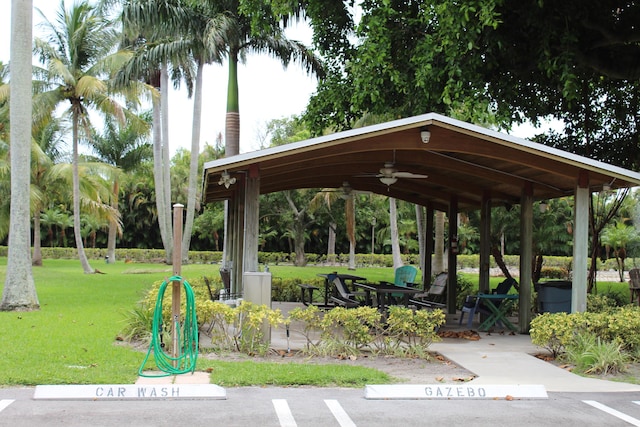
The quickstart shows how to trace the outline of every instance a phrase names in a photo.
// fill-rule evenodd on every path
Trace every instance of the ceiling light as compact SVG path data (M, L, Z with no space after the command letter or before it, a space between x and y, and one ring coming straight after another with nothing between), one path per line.
M235 177L231 177L227 171L225 170L221 175L221 177L219 181L218 180L218 185L224 185L227 189L232 185L236 183L236 179Z
M382 176L379 178L382 183L388 186L389 186L397 182L397 178L396 178L392 176Z
M426 130L421 130L420 134L421 136L422 142L426 144L427 143L429 142L431 134L430 131Z
M547 211L549 206L547 202L543 200L543 201L540 202L539 207L540 212L543 213Z

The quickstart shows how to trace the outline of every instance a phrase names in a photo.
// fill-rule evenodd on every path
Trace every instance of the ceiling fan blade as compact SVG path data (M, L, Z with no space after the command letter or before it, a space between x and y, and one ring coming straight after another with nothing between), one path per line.
M402 178L421 179L428 178L428 175L416 174L409 172L396 172L391 176L398 178Z

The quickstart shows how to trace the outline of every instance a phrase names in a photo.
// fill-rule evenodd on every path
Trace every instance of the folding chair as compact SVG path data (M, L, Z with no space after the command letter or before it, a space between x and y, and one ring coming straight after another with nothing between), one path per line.
M443 272L437 275L427 291L427 292L415 295L409 302L419 308L428 308L426 309L443 308L447 306L444 302L445 291L449 273Z

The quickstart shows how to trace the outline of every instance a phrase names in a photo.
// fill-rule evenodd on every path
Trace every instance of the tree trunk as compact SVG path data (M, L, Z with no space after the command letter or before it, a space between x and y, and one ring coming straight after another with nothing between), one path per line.
M335 222L331 222L329 225L328 236L327 259L329 261L335 260L335 256L336 234L336 228L337 226Z
M399 235L397 221L397 214L396 199L392 197L389 198L390 208L390 224L391 240L393 263L393 268L396 269L404 265L401 256L399 242Z
M225 158L239 154L239 140L240 126L239 103L238 76L237 72L238 60L238 53L236 49L231 49L228 60L229 66L228 84L227 105L225 129Z
M433 271L435 273L445 272L444 263L444 240L445 218L445 213L441 211L435 211L435 237L434 248Z
M302 267L306 265L305 243L304 230L304 218L296 218L296 222L294 226L296 228L294 241L295 261L295 266Z
M79 111L80 107L76 105L72 105L72 134L73 156L73 228L76 247L83 270L85 274L91 274L95 272L90 265L85 252L81 233L80 206L79 164L78 141L78 131Z
M197 191L201 186L201 180L197 178L202 176L198 173L199 159L200 133L202 109L202 91L203 64L199 62L196 76L193 111L192 134L192 138L190 160L190 166L185 224L184 228L182 244L182 252L181 256L183 261L187 263L195 212Z
M166 204L165 199L163 165L162 134L162 104L167 100L162 100L162 93L159 98L153 97L152 101L153 105L153 121L152 125L153 135L153 168L155 189L156 207L161 238L165 252L165 257L167 260L171 259L171 251L170 253L171 244L169 238L170 231L167 229L166 212L164 208Z
M169 102L168 90L169 86L167 66L164 63L161 72L161 96L162 100L161 104L162 114L162 163L164 202L165 229L167 230L167 239L168 245L165 249L167 256L166 261L167 265L172 263L173 245L173 230L172 207L171 187L170 176L170 166L171 160L169 146L169 110L168 106Z
M11 183L9 246L5 282L0 307L1 311L19 311L36 310L40 308L32 273L30 246L30 193L32 101L31 77L32 73L32 15L33 5L32 0L12 0L11 5L10 88L12 95L10 99L10 127L11 141L10 145Z
M107 263L116 263L116 258L115 253L117 233L117 222L115 219L111 219L109 225L108 235L107 250ZM118 212L119 206L119 181L117 176L115 177L113 188L113 199L111 205L116 213Z
M32 266L42 266L42 252L41 247L40 224L40 210L34 213L34 217L33 224L34 222L33 233L33 253Z

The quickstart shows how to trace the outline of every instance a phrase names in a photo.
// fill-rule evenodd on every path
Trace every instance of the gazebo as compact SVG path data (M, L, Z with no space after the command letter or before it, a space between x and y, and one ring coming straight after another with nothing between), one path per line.
M430 113L280 146L211 161L204 165L204 202L227 200L227 259L222 261L232 265L232 286L237 292L243 289L243 272L257 272L259 195L290 189L313 188L341 188L346 182L352 189L373 192L427 207L426 236L432 236L434 210L443 211L452 219L461 211L480 210L480 290L488 292L489 284L491 206L500 204L521 205L520 262L520 331L527 332L530 324L533 202L567 196L574 196L573 256L574 266L571 311L585 311L586 305L588 242L588 216L591 193L607 188L616 189L640 185L640 174L635 172L437 114ZM447 288L447 305L449 313L455 313L456 253L448 250L449 282ZM427 238L424 278L429 281L433 242ZM448 242L456 241L457 221L449 221Z

